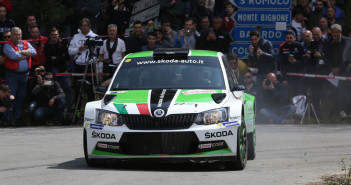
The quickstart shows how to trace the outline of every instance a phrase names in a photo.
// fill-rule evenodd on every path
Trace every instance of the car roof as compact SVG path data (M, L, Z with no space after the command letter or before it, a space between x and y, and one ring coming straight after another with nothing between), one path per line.
M190 55L188 56L203 56L216 57L218 56L218 52L216 51L200 50L190 50ZM128 55L126 58L130 58L145 57L152 57L153 55L153 51L143 51L141 52L133 53Z

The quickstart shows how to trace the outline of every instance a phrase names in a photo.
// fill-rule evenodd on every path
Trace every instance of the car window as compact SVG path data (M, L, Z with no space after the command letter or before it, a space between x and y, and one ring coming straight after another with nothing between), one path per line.
M180 60L175 59L165 60L155 60L151 57L142 57L138 58L125 59L129 62L123 63L114 80L112 85L111 90L126 89L225 89L225 85L220 65L217 57L189 57L188 59Z
M224 55L222 58L222 59L226 70L228 82L229 82L229 87L232 88L236 83L235 75L233 73L233 71L232 71L227 59Z

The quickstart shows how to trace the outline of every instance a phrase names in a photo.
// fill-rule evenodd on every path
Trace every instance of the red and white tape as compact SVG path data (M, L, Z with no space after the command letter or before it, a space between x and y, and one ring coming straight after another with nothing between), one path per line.
M87 74L81 73L54 73L54 76L85 76L83 75L88 76L107 76L110 74L106 73L85 73Z
M286 73L286 75L291 76L307 77L312 78L328 79L333 79L342 80L351 81L351 77L335 76L322 75L314 74L297 73Z

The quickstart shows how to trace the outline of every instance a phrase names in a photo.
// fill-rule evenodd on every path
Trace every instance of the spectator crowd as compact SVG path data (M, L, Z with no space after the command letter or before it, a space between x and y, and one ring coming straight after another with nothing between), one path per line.
M229 51L230 43L235 42L235 38L231 38L230 32L237 27L231 17L237 9L230 1L220 0L160 0L160 13L157 19L149 20L145 23L139 21L129 22L135 0L108 0L108 5L102 8L97 0L77 1L75 7L79 13L79 25L63 24L64 31L54 27L48 29L38 25L36 15L28 14L24 27L19 28L7 13L13 9L10 0L2 0L0 4L0 38L2 42L0 50L0 79L2 84L0 90L0 100L6 99L11 105L0 103L1 122L4 126L12 124L23 125L49 124L61 125L65 117L76 116L80 103L73 104L80 98L80 86L88 90L88 99L94 100L93 88L88 86L93 80L84 81L79 77L72 78L67 75L55 75L69 73L104 72L110 75L98 80L109 80L123 58L130 53L151 50L158 48L181 48L219 51L227 55L232 70L239 82L245 85L247 93L255 95L257 102L257 112L263 120L273 123L292 123L300 101L292 101L293 96L306 95L320 119L328 121L347 117L351 112L350 95L351 81L329 80L318 78L307 78L287 75L291 73L305 73L334 76L350 76L351 46L351 32L346 21L346 14L338 5L343 5L345 1L329 0L293 0L292 17L291 25L276 54L271 42L261 37L259 29L250 31L251 44L248 49L248 59L240 59L237 54ZM60 32L70 33L77 26L79 31L73 35L71 39L61 39ZM108 18L103 23L97 17L101 9ZM99 61L94 66L95 70L87 66L93 61ZM127 36L123 35L128 28L133 29ZM96 38L107 33L106 39ZM24 109L29 120L22 113ZM101 24L103 29L98 29Z

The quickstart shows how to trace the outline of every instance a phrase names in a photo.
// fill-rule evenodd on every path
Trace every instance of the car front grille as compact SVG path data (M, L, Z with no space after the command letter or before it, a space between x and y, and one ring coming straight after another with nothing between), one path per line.
M198 138L194 132L163 132L135 133L124 133L121 138L120 143L121 150L122 154L131 155L178 155L191 154L196 153L199 142Z
M158 118L152 117L148 115L122 115L124 122L129 129L136 130L169 130L182 129L186 129L190 127L194 122L197 115L198 114L182 114L180 115L170 115L164 118Z

